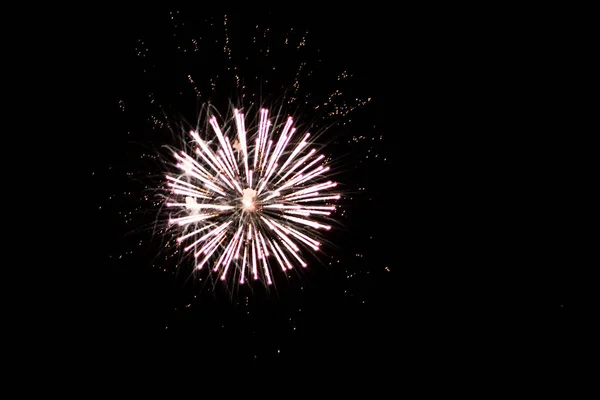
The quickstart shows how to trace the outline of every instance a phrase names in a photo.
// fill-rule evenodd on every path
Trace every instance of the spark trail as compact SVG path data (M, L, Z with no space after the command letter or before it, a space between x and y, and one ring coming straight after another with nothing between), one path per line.
M206 133L215 139L204 141L197 130L190 132L196 147L193 155L183 151L173 153L179 173L166 176L170 194L166 205L173 211L169 223L177 227L180 235L177 240L183 247L183 251L193 255L197 270L208 268L223 281L229 279L243 284L249 279L262 281L268 285L273 283L273 268L286 272L296 266L307 267L302 251L319 252L321 232L332 228L325 223L335 208L332 203L341 196L330 191L338 184L326 179L329 168L323 164L324 157L311 147L311 133L300 134L295 130L293 118L287 117L279 133L275 130L267 109L260 109L258 122L247 128L245 115L235 108L232 117L222 127L213 115L209 120L210 127Z

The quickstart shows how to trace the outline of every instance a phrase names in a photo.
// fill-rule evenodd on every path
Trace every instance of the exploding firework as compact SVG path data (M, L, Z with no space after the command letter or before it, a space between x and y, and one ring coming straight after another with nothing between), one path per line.
M302 251L318 251L321 245L319 239L322 231L332 229L325 222L335 209L333 202L341 197L331 191L337 184L324 178L329 170L324 157L311 147L311 133L298 134L291 116L278 124L278 118L270 118L268 109L261 109L258 118L247 128L244 114L234 108L233 116L220 126L216 116L208 118L207 132L190 131L196 152L174 151L178 175L166 175L170 195L166 204L174 213L168 222L177 229L179 236L177 240L186 254L194 254L196 269L210 268L223 281L230 279L242 284L250 279L262 281L269 285L273 283L273 268L286 272L297 267L308 267ZM205 138L211 136L213 140L203 140L201 133Z

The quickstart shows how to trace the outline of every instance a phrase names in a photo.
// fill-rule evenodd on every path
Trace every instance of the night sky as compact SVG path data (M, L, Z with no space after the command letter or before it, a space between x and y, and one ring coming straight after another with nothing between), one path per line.
M93 232L86 243L94 273L94 306L87 311L100 341L99 348L134 353L172 356L229 363L273 363L306 365L314 362L339 365L364 359L383 360L390 354L391 328L397 325L397 312L392 312L392 299L397 293L393 277L399 267L395 220L387 211L401 191L393 183L394 133L383 131L382 62L385 51L376 19L354 12L335 16L280 11L217 13L199 9L188 11L174 9L112 16L110 34L98 43L98 65L94 66L95 104L99 104L92 151L86 156L91 186ZM152 235L160 205L156 192L166 172L159 160L162 145L178 145L182 131L175 126L185 120L195 124L201 104L208 101L224 109L230 100L247 107L255 103L284 105L288 113L315 130L326 128L318 143L326 145L323 152L332 159L332 172L342 194L336 225L324 238L331 243L309 262L309 268L285 277L274 273L275 286L267 288L259 284L230 288L204 274L193 274L193 262L177 262L180 253L163 245L173 236Z
M414 52L417 27L397 42L388 38L393 23L376 10L336 10L327 12L272 10L223 12L197 7L188 9L105 12L95 19L87 39L74 46L85 49L85 58L70 67L78 72L81 91L90 95L90 99L71 98L83 112L72 124L90 120L89 129L82 129L80 143L88 151L75 154L83 166L77 170L86 183L83 227L72 272L88 283L76 285L89 301L78 304L89 342L84 346L119 359L174 357L187 363L255 366L318 365L369 368L399 361L399 349L439 346L458 351L451 341L471 337L474 318L484 318L478 332L500 330L518 301L490 276L498 273L498 281L506 282L504 257L477 256L491 245L480 238L459 240L465 228L455 207L460 189L468 186L461 174L472 174L472 165L443 153L470 140L463 135L452 136L439 128L457 121L449 107L433 117L426 108L431 103L453 103L450 67L436 73L439 62L455 63L440 47L423 48ZM159 211L156 191L165 172L160 162L161 146L179 144L181 120L194 125L201 105L208 100L223 111L230 101L242 106L281 104L299 121L320 129L327 128L321 138L343 197L334 217L340 224L325 235L330 243L304 270L286 277L274 274L275 286L248 285L232 288L214 281L205 273L193 274L193 263L177 262L179 253L163 246L172 236L151 235ZM537 298L527 310L564 311L557 278L546 278L545 297ZM406 342L408 330L425 340L414 346ZM562 321L557 314L544 316L558 330ZM400 93L404 81L410 95Z

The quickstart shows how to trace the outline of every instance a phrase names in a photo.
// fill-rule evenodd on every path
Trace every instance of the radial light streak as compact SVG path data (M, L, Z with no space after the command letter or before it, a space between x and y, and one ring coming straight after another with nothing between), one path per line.
M283 124L270 117L268 110L262 109L255 123L246 128L244 114L234 108L233 118L220 125L215 115L209 118L205 135L210 138L204 141L196 130L190 132L195 144L195 153L173 153L179 173L167 176L167 185L170 195L166 205L175 215L169 220L181 232L176 242L184 244L183 251L195 255L197 270L208 264L222 281L229 280L243 284L249 279L271 285L273 281L272 266L276 266L286 273L297 265L307 267L303 251L318 252L321 244L318 240L323 229L328 230L332 227L322 223L336 208L329 202L341 197L329 192L337 183L322 178L330 168L319 164L326 157L309 148L310 132L295 140L294 120L288 116Z

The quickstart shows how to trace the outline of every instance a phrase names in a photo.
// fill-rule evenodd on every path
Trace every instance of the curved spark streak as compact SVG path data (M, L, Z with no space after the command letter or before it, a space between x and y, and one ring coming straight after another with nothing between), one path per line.
M320 180L330 168L319 164L326 156L317 154L315 149L308 150L310 134L306 132L302 138L296 139L293 119L289 117L281 125L270 119L268 109L260 110L257 125L246 128L244 114L235 109L232 122L235 127L235 134L229 137L231 129L221 127L215 116L210 117L209 123L216 140L202 140L198 131L191 131L190 134L198 146L191 155L182 151L173 154L180 172L179 176L166 175L171 196L165 205L176 212L176 218L170 218L170 223L181 227L182 235L177 238L178 243L189 243L182 250L191 251L198 261L195 268L202 269L205 264L211 263L210 271L217 273L223 282L231 275L242 284L249 278L257 280L261 277L268 286L273 283L271 266L276 265L285 272L294 268L294 261L303 267L308 266L302 256L303 251L319 251L321 244L318 240L319 230L332 228L317 221L328 216L337 208L324 202L341 198L328 191L336 186L336 182ZM275 138L277 127L282 126L279 136Z

